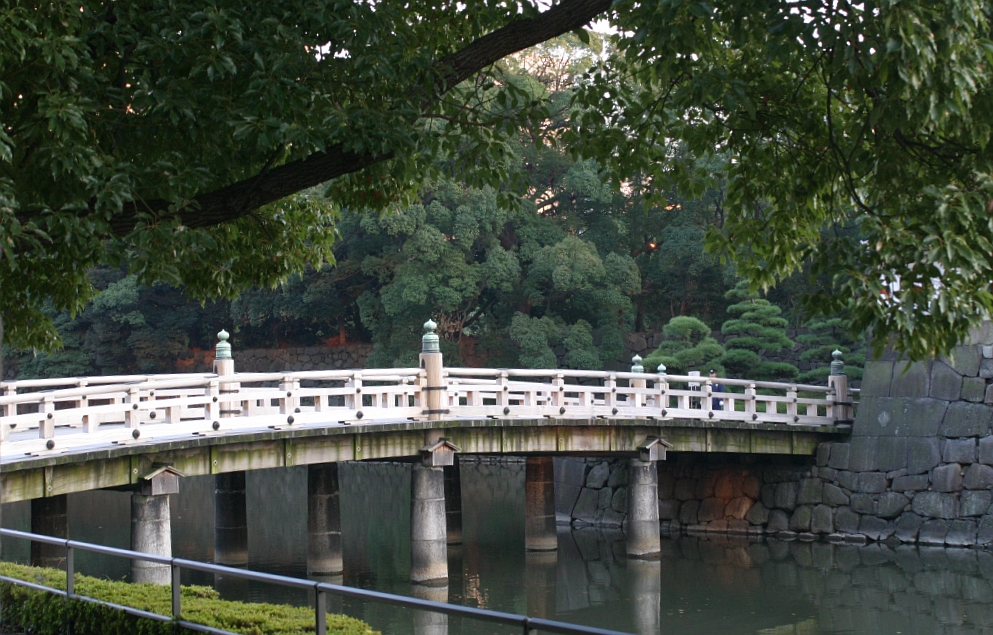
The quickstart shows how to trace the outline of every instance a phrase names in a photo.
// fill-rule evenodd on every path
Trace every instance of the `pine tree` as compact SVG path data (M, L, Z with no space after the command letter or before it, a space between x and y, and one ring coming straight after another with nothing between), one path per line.
M866 343L864 335L853 337L850 328L850 323L838 317L832 318L815 318L804 324L810 332L796 338L808 348L800 355L800 359L821 366L812 368L800 375L799 380L805 383L825 384L830 373L829 364L832 360L832 352L837 349L843 353L842 359L845 363L845 373L852 380L861 380L866 356Z
M654 371L661 364L665 366L667 374L685 374L690 371L698 370L705 374L712 367L722 375L724 370L719 361L725 354L725 350L711 335L711 329L699 319L687 316L678 316L671 319L663 329L665 339L654 352L647 356L643 363L647 371Z
M795 343L786 337L787 321L781 317L781 309L750 291L747 281L742 281L726 294L726 298L736 303L727 308L729 314L738 316L724 322L721 333L732 337L724 342L727 352L721 361L729 373L736 376L762 380L795 379L800 371L790 363L768 361L764 357L792 347Z

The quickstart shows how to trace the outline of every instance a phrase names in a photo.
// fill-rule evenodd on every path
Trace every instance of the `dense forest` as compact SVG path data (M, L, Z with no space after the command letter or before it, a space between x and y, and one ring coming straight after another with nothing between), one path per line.
M808 323L798 300L818 283L809 276L795 274L760 296L741 284L735 270L704 250L706 232L721 230L724 216L721 165L701 166L716 175L697 187L666 188L644 178L613 185L596 162L575 159L564 139L569 125L568 108L575 81L595 56L599 42L583 43L573 34L503 62L501 78L521 98L547 102L546 116L522 122L516 142L505 147L506 184L501 188L475 185L473 177L442 161L417 198L380 213L356 208L336 210L334 263L293 278L278 288L254 288L234 299L203 304L189 300L181 289L162 284L142 286L125 269L95 268L88 274L100 293L76 316L51 311L64 345L53 353L5 350L22 377L171 371L197 350L210 347L220 327L233 331L236 346L250 348L373 343L372 366L410 365L415 358L422 324L429 316L438 322L446 359L458 365L469 346L490 365L598 369L624 352L624 335L633 332L665 332L665 343L645 361L649 371L663 363L673 373L716 366L730 374L750 373L758 378L798 378L798 368L767 357L797 345L785 333L807 325L802 343L813 366L829 362L832 348L840 345L856 368L864 357L864 342L852 338L841 317ZM311 204L332 206L319 189L306 192ZM815 381L827 373L823 368L805 373L803 379ZM714 330L723 332L723 345L710 336Z

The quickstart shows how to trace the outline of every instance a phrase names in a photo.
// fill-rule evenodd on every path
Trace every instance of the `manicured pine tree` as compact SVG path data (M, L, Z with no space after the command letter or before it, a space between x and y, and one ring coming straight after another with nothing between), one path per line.
M842 359L845 363L845 374L852 380L861 380L866 356L866 343L864 335L853 337L850 328L850 323L839 317L831 318L815 318L809 321L805 325L809 332L796 338L807 348L800 356L801 360L820 365L801 374L799 380L806 383L826 384L830 372L829 365L832 360L832 352L837 349L843 353Z
M655 371L661 363L669 374L685 374L690 371L698 370L705 375L712 367L722 376L725 368L719 363L726 351L711 335L711 329L699 319L687 316L678 316L671 319L663 329L665 339L654 352L648 355L643 362L645 369L650 372Z
M769 361L765 357L792 347L795 343L786 337L787 321L781 317L781 309L751 292L747 281L741 281L725 295L727 299L734 302L727 310L729 314L736 316L723 324L721 333L731 337L724 342L727 351L721 362L732 376L761 380L795 379L800 371L790 363Z

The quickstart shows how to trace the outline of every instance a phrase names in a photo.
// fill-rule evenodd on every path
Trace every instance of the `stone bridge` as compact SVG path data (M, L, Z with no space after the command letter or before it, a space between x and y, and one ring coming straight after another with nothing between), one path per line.
M637 357L630 373L561 370L444 368L433 323L428 321L418 368L310 371L287 373L235 373L227 333L221 331L213 374L73 378L5 382L0 400L0 493L2 502L32 500L32 531L65 536L66 494L100 488L132 489L132 548L162 555L169 553L169 493L176 491L182 476L216 474L215 555L220 564L246 563L245 471L308 465L309 569L312 573L341 571L337 462L395 459L414 461L412 484L412 581L429 583L447 579L446 543L460 540L460 494L456 455L526 455L526 547L532 551L556 548L553 456L624 457L628 460L627 510L628 554L647 558L659 553L658 461L671 452L814 457L823 443L848 439L854 407L840 360L836 360L828 387L644 372ZM135 579L166 581L169 572L135 563ZM32 556L39 564L58 564L59 556L36 544Z

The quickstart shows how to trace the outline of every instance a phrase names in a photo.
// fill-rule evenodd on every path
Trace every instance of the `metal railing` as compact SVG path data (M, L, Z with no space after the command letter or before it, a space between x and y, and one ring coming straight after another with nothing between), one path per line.
M524 635L532 635L541 632L569 635L627 635L622 632L502 612L450 604L333 584L246 570L178 558L158 556L145 553L8 529L0 529L0 536L65 547L66 557L66 590L59 589L7 576L0 575L0 581L75 600L93 603L139 617L161 622L169 622L190 630L218 635L240 635L233 632L220 629L182 619L182 610L180 577L183 569L227 576L314 592L315 634L327 635L327 598L329 594L418 610L438 613L519 628ZM74 554L76 550L166 565L170 566L171 616L164 615L77 594L75 590Z

